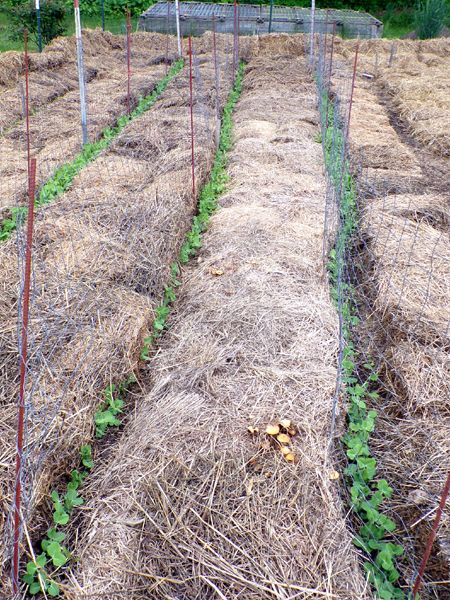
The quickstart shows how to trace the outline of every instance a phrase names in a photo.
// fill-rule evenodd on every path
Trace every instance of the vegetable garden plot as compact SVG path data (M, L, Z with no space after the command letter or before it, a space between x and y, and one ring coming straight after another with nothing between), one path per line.
M87 86L88 102L88 127L91 140L96 140L105 128L114 125L119 117L127 112L127 77L126 58L122 40L108 35L106 43L101 32L88 34L88 48L98 38L101 46L106 46L105 51L88 56L86 70L90 80ZM71 160L81 150L81 135L79 93L76 88L42 107L30 116L30 138L32 155L38 160L38 184L42 183L51 176L60 165ZM21 121L6 130L0 140L2 158L0 171L1 187L0 208L9 208L22 199L25 193L27 163L26 154L27 149L25 121ZM152 93L158 80L162 79L167 69L164 53L166 46L162 35L150 36L138 34L132 36L131 108L136 107L139 97ZM18 96L19 90L17 85L14 91L16 106L22 110L22 100ZM30 90L33 99L34 81L31 77ZM67 51L66 46L73 49L73 41L62 46ZM76 75L76 64L72 63L72 73ZM176 40L171 39L170 51Z
M32 539L42 533L50 513L48 495L59 479L77 465L81 445L93 438L94 417L108 385L122 380L138 368L143 344L170 273L170 263L176 256L195 209L195 202L192 196L189 97L189 75L185 72L173 81L155 107L129 124L107 150L77 176L68 192L37 213L34 248L34 273L30 333L30 359L27 395L28 423L24 490L28 531ZM10 501L13 482L13 458L17 387L17 339L16 335L17 283L17 244L11 239L0 246L2 323L2 414L1 481L6 504ZM216 112L214 67L211 52L194 56L194 119L196 130L196 176L201 183L211 162L215 147ZM218 64L220 83L219 110L223 103L230 84L232 63L226 55L231 46L219 39Z
M448 434L450 428L448 394L448 287L450 279L448 248L449 199L447 181L440 176L448 170L448 160L437 144L432 147L435 157L411 129L412 138L405 134L395 95L392 103L383 94L383 89L390 77L388 48L381 42L363 42L359 49L349 135L349 158L354 180L346 172L343 176L345 193L339 198L343 231L350 231L341 264L343 318L349 320L348 307L352 307L348 353L356 364L357 381L376 394L366 398L370 408L379 412L368 443L377 461L378 476L385 477L393 489L392 497L385 500L386 512L396 520L395 543L404 545L404 556L397 559L401 588L397 589L395 598L406 597L418 568L447 476L450 453ZM448 44L409 42L399 43L393 64L403 64L403 76L398 69L395 78L397 86L407 85L413 71L419 87L426 84L429 69L448 64ZM355 43L337 43L332 78L332 87L345 129L348 122ZM448 515L445 510L420 598L441 598L448 575ZM440 111L429 111L430 131L440 122ZM335 123L329 124L333 128L327 137L326 152L334 145ZM434 97L431 88L423 101L423 109ZM349 209L346 203L349 196L352 200ZM376 548L376 539L370 548Z
M207 233L198 262L184 271L179 303L149 373L148 390L107 463L96 471L85 493L89 496L77 543L78 564L74 569L70 593L76 597L147 598L328 598L369 598L346 528L333 471L326 458L332 396L334 388L337 320L321 271L325 180L320 169L322 157L311 115L317 120L315 87L302 59L273 56L253 58L247 67L242 96L235 109L235 144L229 159L230 184ZM265 433L267 424L280 420L291 437L291 457L285 460L280 442Z

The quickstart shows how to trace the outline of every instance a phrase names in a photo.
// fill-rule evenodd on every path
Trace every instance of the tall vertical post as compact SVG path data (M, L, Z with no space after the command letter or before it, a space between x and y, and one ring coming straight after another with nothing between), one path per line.
M310 18L311 16L310 38L310 64L312 68L314 65L314 43L315 21L315 0L311 0L311 13Z
M181 35L180 30L180 15L179 0L175 0L175 4L176 24L177 37L178 49L178 53L179 57L182 57Z
M101 14L102 30L105 31L105 9L104 0L101 0Z
M234 79L236 71L237 53L237 0L234 0L234 11L233 34L233 79Z
M132 114L131 113L131 17L130 12L128 9L126 20L126 31L127 53L127 103L128 115Z
M169 43L169 39L170 17L170 0L167 0L167 5L166 26L166 39L165 60L165 74L167 77L168 69L168 63Z
M36 13L37 19L37 26L38 42L38 46L39 52L42 52L42 37L41 22L40 1L41 0L35 0Z
M195 173L195 149L194 126L193 103L193 80L192 57L192 42L191 35L189 35L189 79L190 101L190 111L191 133L191 158L192 180L192 189L193 201L195 204L196 196Z
M326 85L327 91L327 101L326 118L325 125L328 129L328 119L329 111L330 97L329 99L330 93L332 73L332 69L334 49L335 36L336 32L336 22L334 21L333 23L332 36L330 54L329 71L328 76L328 80Z
M79 0L74 0L74 9L77 53L77 64L79 80L80 103L82 134L82 139L83 145L87 144L89 140L87 124L87 106L86 87L84 73L84 65L82 41L81 26L79 3Z
M240 5L238 1L237 3L237 26L236 47L236 70L238 69L239 63L239 45L240 25Z
M215 16L212 17L213 39L213 56L215 76L215 99L216 121L215 138L216 144L217 149L220 141L220 101L219 73L217 55L216 33L216 29Z
M30 145L30 133L29 110L29 67L28 44L28 32L25 28L24 33L24 51L25 73L25 110L26 130L27 152L27 164L28 178L30 175L30 160L31 154Z
M19 553L22 489L23 447L25 412L25 391L27 360L28 332L29 310L31 271L32 240L33 234L35 187L36 177L36 159L32 158L30 166L28 189L29 195L25 263L25 268L23 290L23 297L21 305L21 315L22 319L21 330L20 359L20 376L18 409L15 483L14 504L13 562L12 577L12 583L14 598L18 598L19 590Z
M355 55L353 69L352 82L350 98L349 105L348 118L346 130L345 135L345 149L347 148L349 137L350 125L351 117L353 102L355 86L356 78L357 65L359 50L359 39L358 39L355 50Z
M440 501L433 524L432 529L428 538L425 550L414 585L412 591L411 600L415 600L423 581L423 577L431 552L433 543L435 539L446 503L446 501L450 491L450 471L448 471L446 483L443 490Z
M327 47L328 41L328 31L329 13L329 9L326 10L325 28L324 47L323 52L323 56L321 68L322 85L323 87L323 81L325 78L326 72L325 74L326 66Z
M272 26L273 8L274 0L270 0L270 5L269 18L269 22L268 33L271 33L272 31Z

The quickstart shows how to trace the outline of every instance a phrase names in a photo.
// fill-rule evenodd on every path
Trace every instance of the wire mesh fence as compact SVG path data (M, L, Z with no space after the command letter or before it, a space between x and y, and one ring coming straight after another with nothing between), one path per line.
M437 172L432 186L420 160L442 160L434 158L396 127L382 87L375 82L382 70L389 81L388 69L393 65L392 50L385 44L361 42L345 45L331 35L314 35L314 62L318 84L322 139L329 177L324 231L324 269L329 273L340 322L339 374L336 389L332 439L339 437L348 462L345 474L350 482L349 505L354 509L357 544L372 561L364 564L377 597L404 598L411 592L448 473L449 460L448 349L449 318L448 303L449 259L448 196ZM420 597L440 598L448 576L449 522L447 502ZM344 437L336 428L336 415L346 407L349 428ZM439 60L440 48L429 46L435 62Z
M196 145L191 148L189 69L178 61L177 38L147 34L132 34L127 56L125 38L97 32L84 34L90 144L82 148L74 40L59 40L39 57L32 56L29 86L32 106L29 133L22 115L23 57L19 57L16 76L5 84L5 96L12 98L6 106L0 143L8 160L2 162L2 240L0 244L1 364L1 488L7 521L2 521L2 566L8 565L12 555L12 516L18 506L12 501L17 481L15 473L17 402L19 379L17 355L21 337L27 216L25 207L28 164L26 145L29 138L31 156L37 159L36 213L33 234L31 283L26 370L24 440L19 476L21 485L20 530L21 552L30 553L30 541L44 531L50 491L78 464L80 447L95 436L94 416L108 388L142 369L141 351L170 276L170 265L176 258L197 206L191 185L192 150L194 154L194 175L198 191L208 175L217 145L218 121L233 80L232 66L233 36L207 35L192 44L192 111ZM48 53L64 71L54 81L47 79ZM131 117L127 108L128 56L130 60ZM70 73L68 90L62 85L63 73ZM3 569L2 582L8 590L7 570ZM43 93L44 85L54 85L54 92Z

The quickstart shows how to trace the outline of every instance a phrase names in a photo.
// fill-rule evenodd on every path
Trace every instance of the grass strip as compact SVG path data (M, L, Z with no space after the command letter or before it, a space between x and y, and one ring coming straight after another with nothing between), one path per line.
M401 578L395 563L396 558L404 553L404 547L389 540L396 528L395 522L383 513L381 507L384 500L392 496L393 490L385 479L377 479L377 461L372 455L369 443L370 434L375 430L377 411L368 408L369 404L378 398L376 387L379 376L371 360L363 360L354 343L354 333L360 322L354 286L344 279L345 264L351 257L357 245L359 219L356 186L351 174L349 161L346 155L346 144L342 125L335 106L325 92L321 94L322 132L325 161L328 175L338 195L339 209L339 225L335 247L330 251L328 267L332 297L342 318L343 349L341 363L343 391L348 402L347 419L347 431L341 440L348 460L345 474L350 494L352 511L364 522L352 542L364 551L370 560L365 561L363 566L377 598L385 600L401 600L405 598L404 592L395 584Z
M108 148L116 138L130 122L141 115L152 107L167 87L171 80L183 67L184 61L180 59L173 64L165 77L159 81L155 88L149 95L140 98L137 105L130 115L126 114L119 117L115 125L104 129L98 140L84 145L80 153L71 161L60 166L52 176L41 188L37 195L34 207L39 208L52 202L58 197L69 189L76 175L87 165L98 157L102 151ZM0 242L8 240L16 229L26 218L28 210L26 206L10 208L10 216L0 221Z
M167 326L167 319L172 305L176 298L175 290L179 285L180 265L185 265L198 251L202 245L201 236L206 230L210 217L217 208L219 196L225 191L229 178L226 170L228 153L232 145L232 113L241 93L244 70L244 64L240 63L234 84L223 111L220 139L209 180L200 191L198 201L198 213L194 216L191 229L187 234L177 261L172 263L169 284L166 286L161 304L157 307L151 335L145 339L141 355L142 360L149 360L152 348ZM27 564L22 579L28 586L28 594L33 595L44 593L54 598L60 595L60 586L56 579L58 572L70 562L71 553L63 543L66 535L63 529L68 523L75 508L84 504L84 499L79 494L80 487L94 465L91 445L83 445L80 450L80 468L72 471L64 494L59 494L55 489L51 494L53 505L53 524L40 543L42 552L33 557ZM120 417L125 405L124 397L129 387L137 381L133 374L118 385L110 384L104 391L104 399L94 416L96 438L101 439L107 434L109 429L119 427L122 423Z

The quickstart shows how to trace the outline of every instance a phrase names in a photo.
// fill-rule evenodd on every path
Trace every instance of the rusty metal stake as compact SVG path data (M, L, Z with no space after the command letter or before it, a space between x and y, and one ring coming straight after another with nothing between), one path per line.
M26 248L24 282L22 308L21 312L22 318L20 356L20 374L17 431L16 463L14 505L14 527L12 584L14 597L18 597L19 589L19 555L22 487L23 451L24 424L25 418L25 388L27 364L27 352L31 270L32 243L33 239L34 207L36 176L36 158L30 160L28 216L27 225Z

